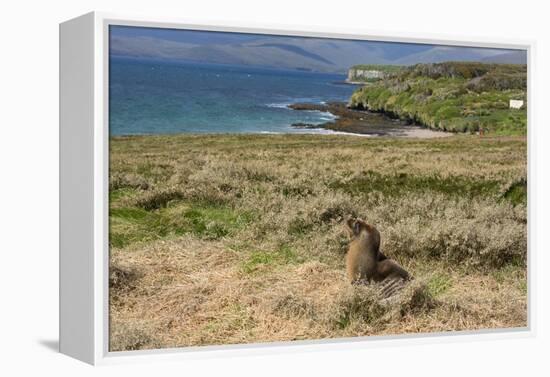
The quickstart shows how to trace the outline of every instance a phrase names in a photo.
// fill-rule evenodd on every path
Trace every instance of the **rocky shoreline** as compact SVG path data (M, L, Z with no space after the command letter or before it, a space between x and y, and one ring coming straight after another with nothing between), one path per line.
M325 104L303 103L297 103L287 106L293 110L304 111L317 111L328 112L336 116L336 119L321 124L297 123L292 124L292 127L302 129L324 129L341 132L374 136L409 137L417 137L426 138L450 136L450 133L438 131L434 131L418 125L398 119L392 119L388 115L369 111L352 109L348 108L346 103L342 102L330 102Z

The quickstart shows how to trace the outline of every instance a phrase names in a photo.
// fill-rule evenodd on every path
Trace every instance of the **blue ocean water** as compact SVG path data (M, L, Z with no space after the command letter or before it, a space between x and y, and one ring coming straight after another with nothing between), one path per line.
M294 111L285 106L291 103L302 102L319 103L333 101L347 101L354 90L354 86L338 83L345 79L345 75L324 74L296 71L288 71L241 66L181 63L111 57L110 61L109 106L110 135L189 133L271 133L304 132L304 130L294 129L290 125L298 122L318 124L333 118L332 114L316 111ZM312 130L308 132L324 132Z

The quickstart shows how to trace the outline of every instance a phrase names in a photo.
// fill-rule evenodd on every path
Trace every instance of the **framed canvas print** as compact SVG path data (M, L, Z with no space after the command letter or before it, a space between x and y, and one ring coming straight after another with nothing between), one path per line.
M477 337L526 335L532 330L529 294L531 254L528 247L528 137L532 137L529 120L529 43L427 39L420 36L365 35L346 31L255 29L240 25L206 25L90 13L60 25L60 351L92 364L124 359L250 353L416 341L427 335Z

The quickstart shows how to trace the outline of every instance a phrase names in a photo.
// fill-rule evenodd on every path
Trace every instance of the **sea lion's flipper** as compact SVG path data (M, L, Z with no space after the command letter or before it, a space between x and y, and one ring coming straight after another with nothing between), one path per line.
M406 286L407 282L406 280L400 277L392 277L390 276L381 282L381 289L380 291L383 298L388 298L394 295L400 291Z

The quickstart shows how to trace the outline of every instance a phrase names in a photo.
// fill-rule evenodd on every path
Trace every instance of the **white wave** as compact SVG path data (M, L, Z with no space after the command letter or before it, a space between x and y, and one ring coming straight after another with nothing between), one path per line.
M370 137L377 137L377 135L366 134L362 134L347 132L345 132L319 128L320 129L311 129L297 130L292 132L292 133L299 134L308 134L329 135L345 135L349 136Z
M338 116L333 114L329 112L317 111L320 115L320 119L323 120L334 120L339 118Z

